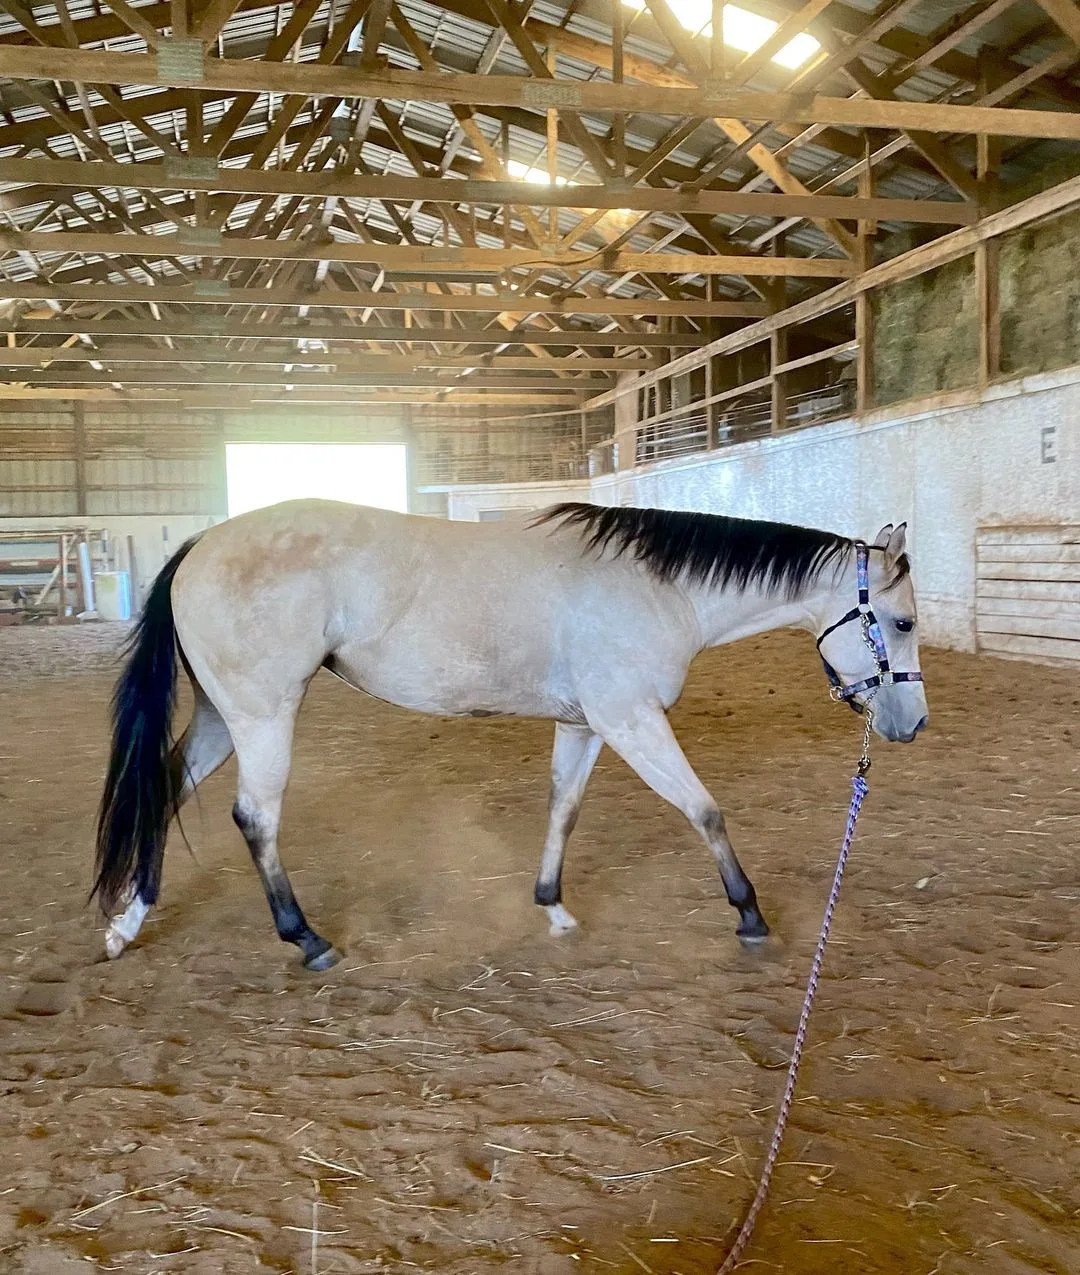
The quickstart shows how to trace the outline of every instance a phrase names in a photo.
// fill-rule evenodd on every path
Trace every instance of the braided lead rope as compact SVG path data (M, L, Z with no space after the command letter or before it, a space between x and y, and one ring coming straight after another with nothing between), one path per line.
M864 775L869 768L868 743L870 725L868 721L859 771L852 779L853 793L847 819L846 829L820 931L798 1025L784 1092L769 1149L754 1198L732 1249L716 1275L727 1275L733 1271L752 1235L758 1215L765 1202L782 1143L795 1091L811 1011L819 980L826 945L848 856L862 804L869 788Z

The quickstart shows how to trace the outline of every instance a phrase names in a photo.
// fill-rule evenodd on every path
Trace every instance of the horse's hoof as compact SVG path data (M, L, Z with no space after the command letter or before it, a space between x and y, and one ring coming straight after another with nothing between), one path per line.
M752 946L762 944L770 934L768 925L759 913L742 920L736 930L736 935L743 944Z
M329 946L326 950L305 960L303 964L306 969L313 972L321 972L329 969L336 965L342 958L333 946Z
M546 909L550 923L549 932L550 937L562 937L574 931L578 925L576 918L560 903L553 905L549 905Z
M110 927L106 934L105 943L106 955L111 961L120 957L128 945L128 939Z

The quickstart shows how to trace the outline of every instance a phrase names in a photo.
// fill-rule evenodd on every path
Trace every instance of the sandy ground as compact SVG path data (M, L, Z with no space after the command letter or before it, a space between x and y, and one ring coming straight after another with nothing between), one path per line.
M116 632L0 630L0 852L4 868L0 955L0 1271L5 1275L84 1275L89 1270L192 1275L401 1271L699 1275L716 1270L750 1196L769 1134L843 820L859 724L828 701L811 643L779 635L703 657L674 719L690 758L720 799L775 936L759 953L742 952L709 857L690 830L609 753L602 756L568 860L566 898L584 928L570 940L552 941L530 897L545 815L550 727L542 723L443 721L395 712L320 675L302 714L283 842L298 894L315 924L347 953L329 975L307 975L273 933L257 880L230 819L232 768L208 782L185 820L196 858L175 838L168 855L163 906L121 962L101 962L102 928L84 904ZM1080 1004L1078 703L1075 673L934 653L926 658L933 728L912 748L878 746L872 788L834 928L790 1133L745 1269L819 1275L855 1272L924 1275L1080 1271Z

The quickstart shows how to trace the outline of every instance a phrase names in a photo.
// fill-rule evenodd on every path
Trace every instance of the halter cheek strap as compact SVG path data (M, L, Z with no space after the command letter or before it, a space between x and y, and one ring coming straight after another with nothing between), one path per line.
M870 603L869 578L869 548L864 542L856 542L858 605L825 629L816 641L820 654L822 644L829 635L848 623L855 621L860 623L863 640L873 656L877 669L876 675L846 686L833 666L821 655L823 665L831 686L831 695L834 700L847 702L855 711L862 711L854 697L868 691L875 691L884 685L902 682L922 682L922 672L895 672L891 669L886 646L880 625Z

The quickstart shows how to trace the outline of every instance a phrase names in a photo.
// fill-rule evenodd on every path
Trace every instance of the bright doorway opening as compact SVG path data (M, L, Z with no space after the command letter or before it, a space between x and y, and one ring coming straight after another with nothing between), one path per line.
M338 500L405 512L408 504L406 447L398 444L243 444L226 444L226 468L229 517L289 499L318 498Z

